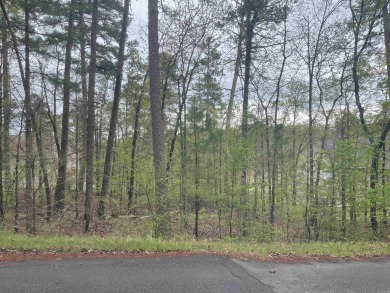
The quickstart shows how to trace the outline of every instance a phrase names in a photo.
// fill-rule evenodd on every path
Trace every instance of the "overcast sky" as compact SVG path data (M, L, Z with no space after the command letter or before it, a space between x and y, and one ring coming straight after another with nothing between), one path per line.
M129 35L128 36L130 40L138 40L140 47L138 48L142 51L146 50L147 28L147 20L148 0L131 0L131 13L133 20L130 24L128 31Z
M148 0L132 0L131 3L131 8L135 18L142 18L146 19L147 17Z

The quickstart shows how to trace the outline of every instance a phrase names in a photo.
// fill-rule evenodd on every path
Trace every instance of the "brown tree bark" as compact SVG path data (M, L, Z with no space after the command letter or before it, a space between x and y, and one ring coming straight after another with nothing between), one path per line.
M32 176L33 172L33 147L31 102L30 83L30 14L30 4L28 0L27 0L25 4L25 21L24 26L25 34L25 76L24 83L25 95L25 99L24 103L26 115L25 132L26 143L25 150L26 154L25 177L25 182L26 190L25 188L26 214L26 232L29 234L35 234L34 216L33 213L34 209L32 183L33 185L33 180Z
M91 38L90 48L91 52L90 54L89 75L88 93L87 110L87 133L86 138L87 142L86 149L86 184L85 207L85 212L84 216L85 220L85 232L89 232L90 228L90 224L93 214L92 204L94 175L94 154L95 146L94 142L95 120L95 82L96 64L97 42L98 9L99 5L99 0L93 0L92 13Z
M2 88L3 82L3 75L1 71L0 73L0 227L1 229L3 224L4 218L4 212L5 214L4 207L4 203L3 184L3 133L3 92ZM3 53L3 49L1 52Z
M52 211L52 207L51 194L49 181L49 177L46 165L41 135L36 122L36 116L32 117L32 127L35 134L36 146L37 144L38 152L40 169L41 169L43 177L43 182L45 191L46 199L46 220L50 222Z
M61 147L59 155L58 169L57 182L55 194L55 207L57 213L62 213L64 209L65 187L67 172L68 143L69 127L70 98L70 92L71 82L70 78L71 70L71 63L73 42L74 28L74 6L77 0L72 0L70 4L70 8L68 22L68 26L67 39L65 53L65 66L64 70L63 93L62 129L61 136Z
M273 155L272 178L272 185L270 209L270 222L273 226L275 219L275 203L277 183L278 165L278 157L280 146L280 139L281 131L280 126L278 123L278 119L279 103L281 95L281 90L282 80L286 63L288 56L286 51L287 41L287 5L284 10L284 15L283 19L284 23L283 40L283 44L282 53L283 59L277 82L276 89L276 93L274 119L273 140L274 144Z
M126 46L127 29L129 21L129 14L130 0L125 0L124 7L122 22L121 32L119 44L119 48L118 61L116 72L116 78L114 92L113 102L107 146L105 160L103 177L99 203L98 208L98 215L100 219L104 216L105 208L104 198L105 198L108 191L109 186L111 169L112 161L112 155L118 117L119 105L121 94L123 70L125 46Z
M6 26L6 22L4 18L4 27L2 31L2 52L1 50L2 58L3 80L2 84L3 96L2 95L3 103L3 151L4 185L4 190L5 202L7 202L10 197L12 193L12 185L13 183L11 177L11 160L10 137L11 109L10 82L9 50L10 46L9 35ZM6 203L3 208L6 209Z
M149 73L147 72L145 75L144 79L141 93L139 93L138 99L135 111L134 132L133 131L132 143L130 173L129 183L128 196L128 203L127 210L128 214L131 214L132 210L132 206L134 198L135 192L135 158L137 145L139 134L139 122L142 103L143 96L146 82Z
M149 54L150 93L151 106L152 130L155 180L155 192L157 199L157 212L155 216L155 229L154 234L158 237L170 237L170 219L168 211L166 178L165 161L165 138L164 119L162 109L162 103L161 99L159 78L160 74L159 57L158 24L158 0L148 0L148 13L149 17L148 32Z
M244 1L246 6L245 25L245 38L244 77L244 82L242 114L242 137L245 149L247 147L248 121L249 95L249 89L251 74L252 51L254 34L255 25L259 20L257 15L261 12L257 9L253 8L251 1ZM241 219L242 225L242 232L243 236L247 236L249 233L248 228L249 214L249 210L247 206L249 202L249 196L247 188L247 166L246 159L246 153L244 159L244 166L241 172L241 186L242 190L241 199L241 203L243 207L243 215Z
M80 39L80 56L81 78L82 100L80 101L81 109L78 114L81 119L81 141L79 149L79 161L78 182L76 198L78 199L83 192L85 184L86 168L86 160L87 138L87 119L84 118L88 116L88 112L87 108L88 100L87 70L86 59L86 37L85 39L86 30L83 12L80 15L80 20L77 26L78 31ZM78 216L78 209L76 213L76 219Z

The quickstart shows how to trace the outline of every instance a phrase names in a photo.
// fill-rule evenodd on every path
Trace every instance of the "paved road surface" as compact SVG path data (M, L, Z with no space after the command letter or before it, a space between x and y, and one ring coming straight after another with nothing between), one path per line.
M390 293L390 261L377 263L367 262L296 264L276 264L234 259L229 257L210 255L194 255L192 256L175 256L151 258L121 259L70 260L49 261L33 260L18 262L0 263L0 292L128 292L181 292L190 293L213 292L340 292L369 292Z

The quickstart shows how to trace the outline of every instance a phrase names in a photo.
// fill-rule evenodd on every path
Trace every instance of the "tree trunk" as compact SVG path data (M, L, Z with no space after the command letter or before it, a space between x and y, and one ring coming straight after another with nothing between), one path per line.
M276 86L275 112L274 113L274 125L273 140L274 144L273 155L272 178L271 208L270 209L270 222L273 226L275 220L274 211L275 213L275 208L276 188L277 184L278 162L278 154L280 142L280 136L281 130L278 124L278 115L279 101L281 94L281 84L287 58L286 52L287 40L287 11L285 8L284 13L285 13L284 18L284 28L283 43L283 47L282 51L283 59Z
M11 165L10 133L11 113L10 81L9 53L9 49L10 45L8 32L6 28L6 23L4 19L4 28L2 31L2 52L1 50L2 57L3 79L3 84L2 82L3 90L3 153L4 180L5 202L4 209L6 209L6 204L12 193Z
M386 53L387 78L387 86L388 94L390 94L390 17L388 11L388 7L387 3L386 3L383 8L382 12L383 16L384 30L384 34ZM387 225L387 207L383 208L383 224L386 228ZM386 162L385 145L385 141L383 141L383 165L385 166ZM383 185L385 185L385 177L383 174L382 180ZM387 124L388 128L390 128L390 119L389 117ZM384 138L383 134L381 138Z
M23 115L22 113L21 122L21 127L18 136L17 146L15 160L14 181L14 189L15 205L14 226L14 232L19 232L19 213L20 209L19 202L19 172L20 156L21 142L21 138L23 126Z
M75 207L75 218L78 219L79 217L79 203L78 205L79 199L79 191L80 179L79 181L80 175L80 151L79 153L80 143L79 135L80 133L80 120L78 112L76 115L75 136L75 148L76 164L75 169L76 167L75 182L75 199L74 197L75 203L74 201ZM76 104L78 104L77 95L76 97Z
M167 166L166 168L167 172L169 172L171 168L171 164L172 162L175 145L180 124L182 114L186 101L186 94L184 94L183 96L182 94L182 99L180 102L179 107L179 111L178 116L176 120L174 132L174 135L171 141L168 158Z
M148 0L148 13L149 17L148 32L149 54L150 91L152 127L153 148L154 160L155 186L155 192L157 199L157 214L155 218L155 229L154 234L158 237L170 237L170 219L168 211L166 178L165 161L165 138L164 121L162 109L162 103L161 99L159 77L160 73L159 58L158 23L158 0Z
M73 39L74 29L74 7L76 0L72 0L70 3L70 8L68 22L68 26L67 39L65 51L65 66L64 70L63 93L62 127L61 138L61 146L59 155L58 170L57 182L55 194L55 207L57 213L62 213L64 210L65 188L67 168L68 148L69 121L70 103L70 92L71 82L70 77L71 71Z
M125 0L123 14L121 32L119 43L119 50L115 84L113 102L107 146L105 160L103 177L99 203L98 210L98 215L100 219L104 216L105 208L104 199L108 191L109 186L111 169L112 161L112 155L114 144L114 140L116 131L116 127L118 118L119 104L121 94L123 70L125 46L126 46L127 29L129 20L129 12L130 0Z
M386 161L387 163L386 154L386 146L384 143L382 150L382 192L383 210L382 208L383 217L382 219L383 229L386 229L387 225L387 216L388 212L386 202L386 182L387 184L386 175Z
M88 113L87 120L87 128L86 169L86 185L85 208L85 232L89 232L90 228L90 224L93 214L92 204L94 175L94 151L95 147L94 142L95 120L95 104L94 106L95 98L95 82L96 64L97 42L98 8L98 0L93 0L92 13L91 38L91 52L89 70L89 77L88 94L87 109Z
M1 71L0 74L0 228L2 228L4 219L4 212L5 214L4 207L4 203L3 184L3 133L3 93L2 89L3 81L3 75ZM3 49L1 52L3 53Z
M199 235L199 216L200 205L199 194L200 174L199 164L200 166L199 159L199 154L198 145L199 143L197 138L198 136L195 124L195 117L194 120L194 128L195 134L194 132L195 142L194 140L195 148L195 208L195 216L194 235L196 240L198 241Z
M131 161L130 172L129 186L128 195L128 204L127 211L128 209L128 214L131 214L132 210L133 201L135 192L135 159L137 144L139 133L139 121L141 108L142 104L143 94L143 89L142 91L138 97L135 114L134 131L132 141ZM148 73L145 74L142 90L143 88L144 90Z
M244 32L242 26L240 26L239 39L238 38L237 51L234 72L231 90L230 91L228 107L226 117L226 126L225 130L228 134L230 129L231 123L231 119L234 103L234 98L236 93L237 83L239 75L240 67L241 67L242 49L243 34Z
M24 101L26 116L25 132L26 144L25 149L26 155L25 176L25 182L26 190L25 188L26 211L26 232L29 234L35 234L35 227L33 221L33 209L34 211L33 202L32 178L33 162L33 157L32 122L31 104L30 83L30 27L29 23L30 15L30 9L28 1L26 1L25 14L25 78L24 82L25 96L25 101Z
M2 0L0 0L0 5L1 9L7 28L11 35L14 50L16 54L17 61L25 93L25 97L30 96L27 94L29 91L29 85L27 86L26 78L30 76L25 75L22 63L21 55L18 49L18 43L6 10L4 4ZM21 129L18 137L18 141L15 168L15 208L14 229L15 233L19 231L19 196L18 192L19 192L18 186L19 180L19 170L18 172L19 164L19 154L21 146L20 139L21 141L21 137L23 122L23 114L25 107L22 111L21 124ZM28 36L26 36L26 65L28 60L29 55L27 47L28 42ZM8 63L6 62L2 64L4 64L3 72L7 72ZM7 56L3 56L3 62L8 61ZM27 213L27 219L29 220L31 214ZM7 82L6 88L9 90L9 83ZM24 22L28 24L28 18L26 18ZM2 38L6 38L6 34L4 34ZM3 82L9 81L6 78ZM6 50L1 52L3 52L7 54ZM27 12L25 16L29 16ZM26 163L26 170L28 169ZM9 76L5 77L9 79ZM8 121L8 127L9 125L9 119ZM27 177L26 179L26 185L27 183ZM26 30L27 25L24 29Z
M38 128L35 117L32 117L32 127L35 134L35 137L38 150L40 168L41 168L43 175L43 181L45 190L46 200L46 221L50 221L51 217L52 207L51 196L48 172L46 167L44 153L42 142L41 134Z
M80 43L80 65L82 96L81 105L81 109L78 114L82 116L81 123L81 146L79 163L80 167L78 182L78 190L77 188L78 197L83 193L86 173L86 160L87 138L87 119L84 118L88 116L88 95L87 76L86 53L86 46L85 33L86 35L83 13L80 16L80 21L78 25L80 29L81 40Z
M254 31L254 24L251 18L251 11L249 8L246 17L245 31L246 35L245 42L245 60L244 64L245 68L244 81L243 104L242 115L242 137L245 150L247 147L248 121L249 94L250 74L251 70L252 50ZM242 234L245 238L249 233L247 229L248 225L249 218L248 203L249 201L248 196L249 196L247 188L247 168L246 157L247 155L245 151L243 161L244 159L244 166L241 172L241 186L242 192L241 197L241 201L243 208L243 214L241 219L242 225Z
M371 159L370 176L370 184L369 184L373 197L370 198L370 218L372 231L376 234L378 229L377 212L377 203L375 193L377 192L376 187L378 180L378 163L380 152L387 134L390 129L390 117L382 128L380 138L376 141L373 134L370 130L368 124L366 123L365 110L361 102L360 95L360 84L359 80L358 67L361 56L364 51L368 46L371 39L373 30L381 11L383 16L385 34L386 60L388 71L388 82L390 78L390 33L387 9L387 4L382 7L378 1L376 6L372 13L371 18L368 22L368 26L366 35L362 37L360 34L362 29L363 17L366 13L364 4L360 6L358 14L350 4L350 6L354 21L353 26L354 40L353 55L352 74L354 86L354 92L356 104L357 105L360 122L365 134L368 139L373 150L373 154ZM378 10L379 6L382 8Z
M183 109L184 115L183 119L180 119L180 130L181 142L180 147L181 145L180 155L181 159L180 170L180 192L182 200L183 227L186 229L188 228L189 206L189 198L187 186L187 121L186 106L185 104Z

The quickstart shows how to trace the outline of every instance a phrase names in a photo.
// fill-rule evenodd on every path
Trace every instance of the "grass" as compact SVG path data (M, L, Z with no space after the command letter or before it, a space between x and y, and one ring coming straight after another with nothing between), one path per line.
M390 256L390 238L386 238L382 241L362 237L355 241L311 242L299 242L300 237L290 238L297 240L290 242L276 241L272 242L262 241L263 238L268 239L267 235L261 238L252 237L242 241L226 237L218 242L217 220L214 213L203 215L200 228L200 241L194 241L191 233L193 226L186 230L181 229L179 215L173 215L173 227L175 238L170 240L155 239L151 237L151 222L150 217L129 217L109 218L105 220L96 220L92 228L91 234L83 234L83 221L79 219L75 220L72 213L64 217L47 222L42 218L37 221L38 236L31 236L21 233L16 234L12 232L13 226L13 218L9 217L4 229L0 230L0 256L1 250L30 251L46 251L64 253L75 253L89 251L120 251L137 252L141 251L156 252L181 251L204 252L212 252L266 258L276 256L319 257L335 257L339 258L350 257ZM258 231L267 231L266 227L259 227ZM271 239L287 239L284 237L274 237ZM20 227L23 227L24 222L20 222ZM225 236L229 231L224 231Z
M322 243L318 242L306 243L282 243L284 242L270 243L240 242L236 241L211 241L203 240L198 242L190 240L165 240L150 238L137 238L113 236L102 237L94 235L88 236L62 236L56 235L34 236L29 236L21 234L14 234L7 232L0 232L0 249L21 251L26 250L63 252L67 253L89 251L157 251L161 252L176 251L192 251L196 252L209 251L220 253L227 253L244 255L265 258L272 256L314 256L347 257L390 255L390 244L386 242L332 242Z

